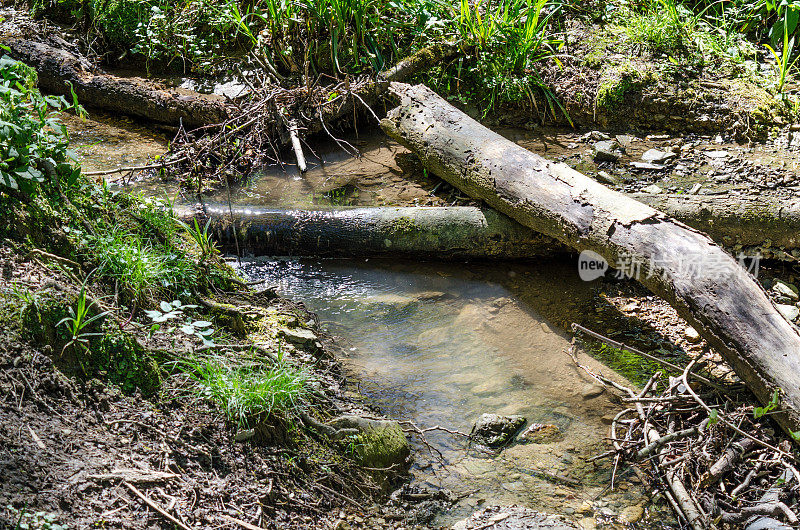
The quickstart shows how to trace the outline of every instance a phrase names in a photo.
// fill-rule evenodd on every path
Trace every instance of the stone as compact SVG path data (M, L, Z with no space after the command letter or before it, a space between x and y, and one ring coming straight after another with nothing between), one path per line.
M440 291L424 291L426 292L421 292L414 295L414 298L419 301L425 302L430 301L437 301L445 299L450 297L447 293Z
M692 187L688 192L688 194L697 194L703 185L700 183L695 183Z
M466 519L457 522L452 526L452 530L466 530L511 528L518 529L573 529L582 528L567 520L563 516L543 513L519 506L490 506L474 513Z
M600 131L594 130L584 135L581 139L585 141L594 140L592 141L597 141L610 140L611 137L607 134Z
M657 149L649 149L641 157L643 161L650 163L663 164L677 157L676 153L664 151Z
M596 180L602 183L614 185L619 184L620 179L612 175L605 171L601 170L597 174Z
M605 386L595 383L589 383L584 386L581 391L581 395L583 399L591 399L601 396L605 391Z
M722 159L729 157L730 153L728 151L720 150L717 150L713 151L706 152L703 154L709 158L717 160Z
M605 140L597 142L593 145L594 154L593 157L596 162L617 162L623 153L620 148L619 144L614 140Z
M470 434L471 439L480 444L490 447L499 447L509 442L526 421L524 417L520 415L512 415L506 416L495 414L483 414L476 422Z
M556 425L550 424L533 423L517 437L517 442L522 443L547 444L558 441L563 438L562 432Z
M644 515L644 510L643 506L639 505L632 506L628 506L622 510L619 516L622 521L630 524L635 523L641 519Z
M630 166L636 169L645 170L651 170L656 171L665 169L665 165L656 164L645 162L640 162L634 161L630 163Z
M636 138L634 136L621 134L622 135L616 135L615 138L617 141L623 148L628 147L634 142Z
M772 290L782 297L788 299L797 301L800 297L798 295L798 288L795 286L781 280L776 280L775 284L773 285Z
M281 328L280 331L281 335L289 342L300 345L310 343L317 341L317 337L311 329L301 328Z
M783 304L775 304L778 310L785 318L791 322L797 319L800 315L800 310L795 305Z
M381 469L395 467L403 468L407 464L410 453L410 445L398 421L366 418L354 415L344 415L331 420L328 425L338 430L346 429L356 431L353 447L358 463L366 467Z
M663 192L662 188L655 184L652 184L642 189L643 192L650 194L659 194Z
M698 332L691 326L687 326L684 331L684 336L687 341L693 344L700 342L701 338Z

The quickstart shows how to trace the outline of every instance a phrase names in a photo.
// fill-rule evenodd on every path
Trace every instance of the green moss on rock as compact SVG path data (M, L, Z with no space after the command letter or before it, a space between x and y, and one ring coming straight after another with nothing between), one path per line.
M157 390L161 383L161 374L156 360L136 342L132 336L117 330L107 332L92 346L87 354L87 362L85 368L95 373L105 374L108 380L118 385L124 392L132 392L138 389L144 394L151 394Z

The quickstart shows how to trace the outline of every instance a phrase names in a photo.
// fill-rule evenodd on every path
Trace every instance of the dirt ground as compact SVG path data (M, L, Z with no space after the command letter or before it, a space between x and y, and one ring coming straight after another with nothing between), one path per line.
M275 528L297 528L346 526L383 528L400 524L411 511L386 505L379 507L372 502L388 493L371 474L355 468L341 450L308 436L300 436L291 425L280 423L257 428L253 439L237 442L237 432L215 404L197 395L185 374L168 377L156 395L124 394L114 385L72 374L49 345L34 346L19 326L20 294L24 289L38 293L61 288L70 281L56 270L20 258L7 247L0 247L0 430L0 528L17 528L18 521L29 525L19 528L127 528L246 527L247 523ZM286 354L310 362L322 402L320 414L365 411L351 393L344 397L343 380L337 361L291 347Z

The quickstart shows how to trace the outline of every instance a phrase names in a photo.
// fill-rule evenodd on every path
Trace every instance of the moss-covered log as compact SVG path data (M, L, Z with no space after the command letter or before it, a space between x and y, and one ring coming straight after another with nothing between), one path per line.
M483 258L488 259L519 259L568 251L567 247L520 224L494 210L471 207L424 207L342 208L326 210L285 210L234 206L230 211L227 205L211 204L198 209L182 208L176 213L183 218L211 218L214 235L227 252L235 252L237 243L242 252L257 255L321 256L328 257L400 256L433 259Z

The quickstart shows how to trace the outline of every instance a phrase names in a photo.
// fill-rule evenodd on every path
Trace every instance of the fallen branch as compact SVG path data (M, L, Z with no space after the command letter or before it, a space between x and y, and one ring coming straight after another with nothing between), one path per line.
M150 499L134 486L128 482L123 482L124 487L125 486L137 496L146 504L151 508L163 516L182 530L192 530Z

